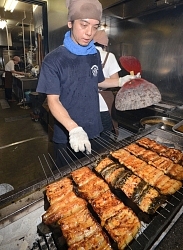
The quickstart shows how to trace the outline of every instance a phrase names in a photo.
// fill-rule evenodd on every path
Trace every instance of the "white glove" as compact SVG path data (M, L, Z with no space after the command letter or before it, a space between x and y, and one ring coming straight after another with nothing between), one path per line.
M123 77L120 77L119 80L119 87L122 87L125 83L130 81L134 79L141 78L140 72L138 73L136 74L138 75L127 75Z
M84 131L82 127L77 127L73 129L69 132L69 141L71 148L76 152L80 152L78 151L84 152L86 149L86 153L91 153L91 145L86 132Z

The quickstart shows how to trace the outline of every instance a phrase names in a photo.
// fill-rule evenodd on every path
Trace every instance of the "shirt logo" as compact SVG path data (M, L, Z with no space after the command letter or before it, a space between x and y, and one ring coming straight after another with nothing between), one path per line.
M98 74L98 66L97 65L93 65L91 69L93 75L95 78Z

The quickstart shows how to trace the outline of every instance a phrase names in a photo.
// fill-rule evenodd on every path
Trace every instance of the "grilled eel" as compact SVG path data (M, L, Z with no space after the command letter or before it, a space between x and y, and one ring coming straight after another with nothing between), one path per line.
M151 214L155 213L156 210L165 202L166 198L165 196L160 195L158 191L157 190L153 188L140 178L137 176L133 174L132 174L124 181L120 179L119 178L116 184L115 183L115 188L120 188L126 195L129 198L135 203L136 203L139 208L144 212Z
M164 145L162 145L153 140L146 137L139 139L136 143L141 146L142 146L147 149L150 149L155 152L159 154L158 155L164 156L170 159L175 163L177 164L178 163L182 165L183 163L183 153L179 150L174 148L170 148Z
M95 220L91 214L88 209L85 209L81 210L77 213L68 217L59 220L58 223L66 240L69 247L72 247L74 244L76 248L76 244L80 245L84 243L86 245L88 245L88 249L91 249L89 248L89 244L93 243L89 240L93 240L94 243L95 241L95 246L97 243L99 248L100 245L108 246L109 247L110 246L109 241L105 234L102 231L101 227ZM101 236L100 238L101 242L96 242L97 241L97 237L95 236L100 232Z
M60 219L71 215L72 214L76 213L87 206L87 202L81 198L77 197L74 192L69 192L64 198L62 201L60 201L53 203L54 204L50 206L46 212L42 217L43 222L48 225L55 223Z
M176 179L177 180L183 180L183 168L180 164L176 164L171 160L163 156L159 156L156 152L154 152L151 150L146 149L140 146L135 143L133 143L123 148L135 156L141 158L139 159L143 160L149 164L150 164L167 174L172 178Z
M91 204L93 209L98 215L101 220L101 223L106 229L114 240L117 242L119 249L124 249L126 246L133 238L138 231L140 227L140 222L131 209L127 208L110 190L109 188L105 190L101 190L101 185L105 187L106 183L103 180L96 176L96 178L92 179L88 183L84 185L77 183L75 183L79 186L79 190ZM113 220L114 224L116 220L117 224L118 222L117 228L109 226L111 225L110 220ZM122 233L117 235L117 229ZM100 183L100 186L96 185L96 182ZM98 195L95 193L98 187ZM131 220L131 224L125 222ZM89 187L95 186L94 190ZM123 220L121 220L122 216L119 217L123 214ZM85 171L84 167L82 171ZM105 183L105 185L103 184L101 183ZM125 212L123 213L123 209ZM101 181L97 180L100 179ZM123 224L126 223L126 225Z
M49 184L46 188L46 195L47 199L51 205L55 202L61 201L67 194L73 190L73 185L71 179L70 179L66 177L62 179L53 183Z
M66 195L59 201L54 202L53 197L51 197L52 201L53 202L49 208L43 216L43 222L48 225L56 222L59 224L63 234L70 249L83 249L84 245L86 250L94 249L103 250L103 249L110 250L111 248L107 235L103 232L101 227L95 220L92 216L87 208L87 204L86 201L76 196L76 194L72 191ZM54 196L57 200L56 189L60 195L60 188L64 183L66 187L68 183L72 183L70 179L64 177L62 180L49 185L46 188L46 190L53 191ZM62 191L65 195L66 190L62 187ZM68 185L68 189L70 190L70 185ZM48 192L49 196L52 192Z
M125 208L119 211L119 213L114 216L110 218L106 221L105 226L106 229L109 233L113 240L117 242L118 248L119 249L121 250L124 249L135 236L137 233L140 227L140 223L137 217L136 216L129 208L125 207Z
M95 168L95 170L99 173L106 168L106 166L114 165L114 161L112 160L108 157L107 157L103 159L99 161L99 162Z
M78 184L78 186L82 186L89 182L91 180L97 176L91 171L92 170L88 167L86 166L81 168L80 168L72 172L71 175L74 181L74 182Z
M106 238L106 236L103 231L98 230L93 235L89 237L85 240L78 242L69 246L68 250L110 250L112 249Z
M101 225L104 226L106 220L111 217L113 216L126 206L109 190L108 190L105 192L100 196L92 201L91 204L94 210L98 215L101 221Z
M135 156L130 154L129 152L124 149L120 149L118 150L110 153L114 158L118 159L119 162L129 169L134 173L152 186L156 188L160 191L161 194L165 195L172 194L179 190L182 186L182 184L180 181L172 179L166 175L160 170L151 165L148 164Z
M160 205L164 203L166 199L166 197L162 195L156 190L153 188L141 178L133 174L132 172L121 167L121 170L120 168L116 168L110 175L103 176L103 178L115 188L118 188L122 190L128 198L129 198L144 212L149 213L147 214L152 214L158 209ZM103 166L105 162L106 163L107 163L106 159L103 159ZM105 170L108 167L106 166Z
M109 187L107 183L106 183L100 178L96 176L96 177L85 184L79 187L78 190L80 194L82 197L90 202L91 200L95 199L103 193L109 189Z

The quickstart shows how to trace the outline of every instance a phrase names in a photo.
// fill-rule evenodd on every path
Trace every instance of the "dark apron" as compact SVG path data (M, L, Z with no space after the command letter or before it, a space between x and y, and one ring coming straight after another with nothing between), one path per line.
M113 95L112 91L106 91L108 90L100 91L99 89L99 92L102 96L106 103L108 107L109 111L112 121L113 127L117 135L118 135L118 123L115 118L115 112L114 101L115 97L114 99L114 93ZM109 52L107 52L106 56L102 65L102 67L103 69L105 65L109 55Z
M12 99L12 91L13 77L11 72L9 71L5 71L5 87L4 85L5 89L5 99L10 100Z
M100 95L101 94L105 101L108 107L110 115L111 115L111 117L114 129L115 129L116 134L118 134L118 129L117 131L118 125L118 123L115 118L115 113L114 100L114 98L115 100L114 95L112 91L107 91L107 90L105 91L99 91Z
M5 88L12 88L13 78L12 73L9 71L5 71Z

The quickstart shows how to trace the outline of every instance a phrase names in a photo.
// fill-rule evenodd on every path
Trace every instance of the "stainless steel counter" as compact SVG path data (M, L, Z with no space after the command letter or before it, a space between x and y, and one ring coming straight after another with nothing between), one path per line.
M31 92L36 90L38 79L39 78L31 77L22 77L14 76L13 87L13 91L18 98L20 102L22 100L24 108L25 107L27 100L26 102L25 94L26 90Z
M31 89L35 90L37 86L37 83L38 79L33 77L20 77L22 78L18 77L14 77L18 79L17 84L17 86L23 90Z

